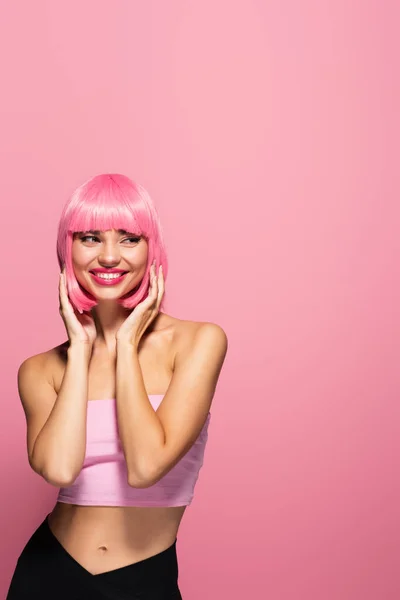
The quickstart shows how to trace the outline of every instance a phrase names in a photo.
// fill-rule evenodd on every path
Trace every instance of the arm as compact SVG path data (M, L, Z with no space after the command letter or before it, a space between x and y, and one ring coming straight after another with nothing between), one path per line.
M153 409L146 394L136 349L126 344L118 347L117 362L117 405L119 430L127 464L129 484L134 487L149 487L163 477L188 451L199 435L208 415L218 379L227 351L227 338L222 328L212 323L203 323L192 337L177 353L172 381L157 411Z
M87 345L71 345L68 350L68 359L61 387L57 396L45 368L43 355L38 355L25 360L21 365L18 372L18 387L27 422L27 442L29 462L30 466L49 483L58 487L70 485L76 478L83 464L86 446L86 424L88 381L88 368L92 349Z

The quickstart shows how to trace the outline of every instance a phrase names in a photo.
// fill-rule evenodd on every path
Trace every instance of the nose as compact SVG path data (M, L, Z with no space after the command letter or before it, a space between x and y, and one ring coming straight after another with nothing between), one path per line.
M104 242L101 248L98 258L100 264L105 267L113 267L117 265L120 261L120 251L118 243L110 242Z

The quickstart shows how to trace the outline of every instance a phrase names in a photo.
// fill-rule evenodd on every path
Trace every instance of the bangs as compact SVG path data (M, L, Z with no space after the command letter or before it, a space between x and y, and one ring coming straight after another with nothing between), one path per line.
M96 178L82 187L72 210L66 217L68 234L91 230L98 230L103 231L111 229L122 229L137 235L149 236L153 228L152 218L147 206L141 199L138 187L131 181L118 178L110 175Z
M75 212L68 226L68 232L73 234L79 232L85 232L91 230L107 231L111 229L127 231L136 235L143 235L148 236L148 229L143 227L143 218L132 211L130 207L122 206L103 206L95 205L91 208L85 204Z

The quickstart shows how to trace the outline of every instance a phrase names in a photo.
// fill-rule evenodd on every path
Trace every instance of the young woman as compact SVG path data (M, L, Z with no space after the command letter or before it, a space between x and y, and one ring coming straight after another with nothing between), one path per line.
M147 192L124 175L96 175L77 189L64 207L59 224L57 251L61 271L59 285L60 311L69 339L59 346L25 360L18 370L18 387L27 422L27 443L30 466L49 483L60 488L56 505L32 535L20 554L6 600L38 599L99 600L169 600L182 598L178 587L177 534L185 510L191 501L204 456L212 401L227 349L227 336L221 327L212 323L181 320L161 312L165 298L164 288L168 266L159 218Z

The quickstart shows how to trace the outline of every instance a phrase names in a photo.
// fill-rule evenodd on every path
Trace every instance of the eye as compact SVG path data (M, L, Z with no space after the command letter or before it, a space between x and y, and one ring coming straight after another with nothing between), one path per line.
M91 235L85 235L87 236L83 236L79 239L81 239L81 241L87 241L88 239L97 240L99 239L95 236Z
M130 240L134 242L132 243L138 243L141 239L141 237L128 237L130 238L126 238L122 241L126 241Z
M82 242L84 242L88 240L93 240L97 241L100 239L96 236L92 235L85 235L80 238ZM129 237L122 240L123 242L130 241L134 243L138 243L141 239L141 237L133 236L131 237Z

